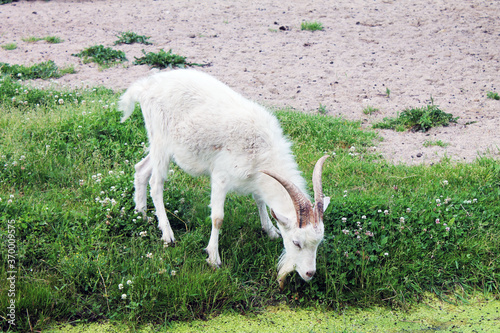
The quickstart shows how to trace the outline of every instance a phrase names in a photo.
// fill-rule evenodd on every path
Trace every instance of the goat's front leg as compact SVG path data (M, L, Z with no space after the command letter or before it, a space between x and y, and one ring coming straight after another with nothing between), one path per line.
M162 239L166 244L175 242L174 234L172 230L167 217L165 208L163 200L163 187L165 179L157 170L153 170L152 175L150 180L151 192L151 196L153 200L155 208L158 221L158 226L162 233Z
M226 183L224 179L212 175L211 198L211 213L212 227L210 239L208 245L205 250L208 254L207 262L214 267L219 267L221 264L221 260L218 247L219 233L222 226L224 215L224 203L227 192L225 185Z
M148 154L145 158L135 165L134 185L135 187L134 202L135 200L135 210L144 214L145 214L147 203L147 184L151 177L152 173L152 168L150 155Z
M258 209L262 227L263 229L268 235L271 239L275 239L280 237L280 232L273 224L271 220L267 211L265 202L261 199L261 197L255 194L254 193L253 197L256 202Z

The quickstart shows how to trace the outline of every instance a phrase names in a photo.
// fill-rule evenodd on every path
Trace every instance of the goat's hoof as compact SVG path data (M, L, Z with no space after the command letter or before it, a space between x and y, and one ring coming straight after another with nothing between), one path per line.
M172 237L164 236L162 236L161 240L162 239L164 243L164 247L175 246L175 239L172 235Z
M209 265L213 268L216 269L220 268L221 264L221 261L219 260L212 261L210 258L207 258L206 260Z
M164 248L171 247L175 247L176 243L174 242L167 242L165 241L163 246Z

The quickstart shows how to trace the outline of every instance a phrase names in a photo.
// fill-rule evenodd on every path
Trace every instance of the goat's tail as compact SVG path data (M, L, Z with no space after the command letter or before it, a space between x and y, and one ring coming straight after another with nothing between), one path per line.
M136 102L140 102L139 101L140 94L144 91L144 86L143 79L132 84L120 98L118 105L118 110L122 111L123 113L121 120L122 123L128 119L134 111Z

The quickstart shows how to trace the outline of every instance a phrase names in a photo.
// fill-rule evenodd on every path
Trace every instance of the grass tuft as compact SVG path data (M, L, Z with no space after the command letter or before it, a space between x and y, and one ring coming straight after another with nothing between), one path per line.
M121 32L119 35L115 36L119 38L118 40L114 42L114 45L124 44L128 44L139 43L147 45L151 45L152 43L148 41L151 37L140 35L137 34L131 31L126 31L128 32Z
M369 105L363 109L363 113L367 115L370 115L375 113L379 111L379 109L371 106Z
M52 60L43 62L29 66L19 65L12 65L5 63L0 63L0 74L5 75L9 75L16 78L21 80L32 79L41 79L58 78L65 74L69 74L74 73L74 68L71 66L66 68L60 69Z
M8 43L1 45L2 49L9 51L7 50L13 50L17 49L17 44L15 43Z
M166 68L176 68L174 67L184 68L187 66L205 66L204 64L190 63L186 61L186 57L181 56L173 53L171 49L167 52L162 49L157 53L150 52L146 53L143 49L142 51L145 56L138 58L136 56L134 63L136 65L144 65L144 64L161 69Z
M374 124L373 128L388 129L393 129L398 131L402 131L406 130L426 132L432 127L443 126L448 126L450 122L455 122L458 118L449 113L444 112L437 106L433 104L418 108L407 109L403 111L395 118L385 118L381 123Z
M424 147L429 147L436 146L444 148L450 145L449 144L449 143L444 142L440 140L433 141L431 140L427 140L423 143Z
M119 50L115 50L111 48L100 45L96 45L87 48L80 52L76 54L71 55L82 58L84 63L94 62L98 64L103 67L108 67L122 62L127 61L127 59L124 52Z
M487 92L487 98L496 100L500 100L500 95L496 92Z
M323 25L321 22L315 21L311 22L305 21L301 23L301 30L312 31L319 31L323 30Z
M25 42L32 43L37 42L43 40L47 41L48 43L55 44L63 42L64 41L60 38L55 36L37 37L31 36L32 37L23 38L21 39Z

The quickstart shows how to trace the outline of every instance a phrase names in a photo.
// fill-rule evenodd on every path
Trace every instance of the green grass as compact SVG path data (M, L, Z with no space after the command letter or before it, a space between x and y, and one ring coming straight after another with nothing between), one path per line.
M367 115L370 115L379 111L379 109L371 106L369 105L363 109L363 113Z
M487 92L487 98L496 100L500 100L500 95L496 92Z
M7 43L0 46L5 50L13 50L17 49L17 44L15 43Z
M176 68L174 67L184 68L187 66L204 66L204 64L190 63L186 61L186 57L182 56L172 53L171 49L166 53L162 48L158 53L150 52L146 53L143 49L142 51L145 56L138 58L136 56L134 63L136 65L149 65L150 67L154 67L162 69L167 68Z
M37 37L31 36L30 37L22 38L23 41L30 43L32 43L43 40L47 41L48 43L55 44L63 42L64 41L60 38L55 36Z
M19 65L12 65L5 63L0 63L0 75L9 75L13 77L21 80L32 79L41 79L58 78L66 74L71 74L75 72L74 67L70 66L65 68L59 68L52 60L43 62L29 66Z
M321 22L315 21L311 22L307 21L305 21L301 23L301 30L312 31L319 31L323 30L323 25Z
M440 140L433 141L431 140L426 140L423 145L425 146L423 147L429 147L436 146L444 148L450 145L448 144L450 143L446 143Z
M142 35L139 35L131 31L126 31L128 32L121 32L119 35L115 36L119 38L118 40L114 42L114 45L124 44L128 44L139 43L147 45L151 45L152 43L148 41L151 37L146 36Z
M100 45L96 45L84 49L84 50L76 54L71 55L82 58L84 63L94 62L98 64L102 67L109 67L122 62L127 61L127 59L124 52L119 50L115 50L111 48Z
M312 116L283 110L276 112L286 135L292 139L297 161L306 178L310 182L314 162L325 153L333 155L324 165L323 191L333 199L325 215L325 239L318 249L317 274L309 284L293 273L288 279L283 291L279 291L276 279L276 264L283 247L282 240L269 240L261 230L257 209L251 197L229 194L225 206L226 218L220 240L223 267L215 271L206 264L203 250L210 237L209 178L191 178L172 164L164 196L169 218L178 241L175 247L164 248L149 199L147 219L135 213L133 207L133 165L143 157L147 139L141 113L136 111L127 122L122 124L115 104L120 96L105 88L63 91L33 89L5 76L0 83L0 237L4 245L14 238L15 249L13 267L0 266L0 280L5 281L15 269L16 328L21 331L42 330L55 321L88 322L104 319L120 321L132 329L143 323L167 324L172 321L206 318L224 312L257 313L269 305L283 303L293 306L340 309L348 306L385 305L404 308L430 291L443 298L458 300L477 290L499 297L500 205L500 162L483 158L469 164L441 163L430 166L390 165L368 150L377 140L376 133L360 129L360 123L321 115ZM0 315L5 319L10 298L7 283L0 285ZM0 261L8 263L7 246L1 246ZM15 238L9 235L9 225L15 227ZM8 323L2 320L2 330L8 330Z
M425 132L429 130L430 128L440 126L448 126L450 122L455 122L458 118L449 113L443 112L438 106L431 104L423 107L407 109L398 114L397 118L385 118L381 123L374 124L373 128L392 129L399 131L403 131L408 130Z

